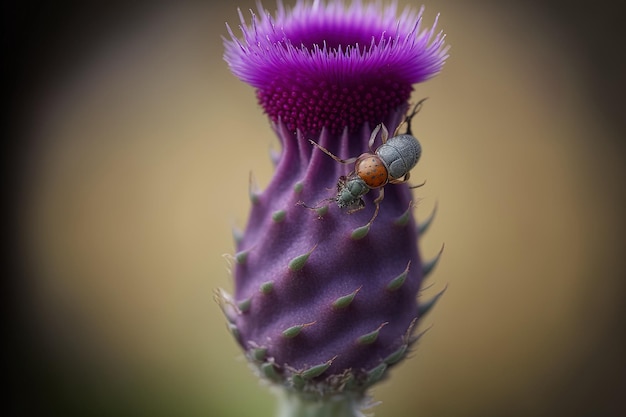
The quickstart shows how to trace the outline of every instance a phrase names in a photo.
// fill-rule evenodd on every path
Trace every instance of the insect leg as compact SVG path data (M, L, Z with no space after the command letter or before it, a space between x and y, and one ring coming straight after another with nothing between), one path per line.
M322 208L326 205L322 204L326 202L330 202L334 200L335 199L331 197L332 198L327 198L322 200L318 202L316 206L310 206L306 205L303 201L300 200L296 202L296 205L304 207L308 209L315 210Z
M382 129L381 137L382 143L382 144L386 143L386 142L388 138L388 131L385 125L381 123L381 124L377 125L375 129L373 130L368 143L369 149L371 153L374 153L373 146L374 143L379 131Z
M374 214L366 226L371 226L371 225L377 216L379 212L380 206L380 204L384 197L384 187L383 187L379 189L379 193L378 197L374 200L375 208Z
M355 157L347 159L342 159L333 154L325 148L313 141L313 140L309 139L310 143L318 148L323 152L332 158L336 161L340 163L347 164L354 163L357 159L357 157Z
M388 182L391 184L400 184L404 183L408 181L410 177L410 172L400 179L393 179ZM422 183L414 186L409 186L410 189L418 188L424 185L425 185L426 181L425 179Z
M409 186L410 189L413 189L421 187L424 185L425 185L426 181L425 179L423 182L417 185L413 186Z
M411 122L413 117L421 110L423 102L429 97L426 97L417 102L412 111L405 119L405 121L407 124L407 130L406 134L413 135L411 129Z
M410 177L410 173L409 171L406 175L401 178L391 179L389 181L390 184L400 184L404 183L408 181Z

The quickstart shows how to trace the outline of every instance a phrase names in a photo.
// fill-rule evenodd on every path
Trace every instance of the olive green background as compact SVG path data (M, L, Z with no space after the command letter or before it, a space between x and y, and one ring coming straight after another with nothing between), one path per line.
M253 376L228 331L212 293L216 287L233 290L223 254L233 253L231 226L245 227L249 202L246 196L250 171L264 188L273 173L267 152L278 145L251 88L232 76L222 58L226 21L237 27L237 8L256 8L253 1L210 3L186 1L143 4L73 5L17 10L15 51L29 58L21 74L25 84L13 98L17 151L12 167L19 180L15 201L16 256L22 274L17 275L14 317L19 321L17 367L22 411L45 410L47 415L272 416L276 405L270 390ZM437 12L451 48L449 60L440 76L417 86L412 100L429 97L413 128L424 148L421 161L411 174L415 181L427 180L426 186L416 190L418 219L424 219L438 203L437 219L421 241L422 254L430 259L445 242L444 254L423 295L428 298L448 285L447 293L420 325L430 329L411 358L393 371L391 379L374 389L376 416L615 416L625 411L621 397L626 389L624 318L624 155L623 104L612 101L624 90L615 15L597 2L582 9L572 3L426 1L425 24L430 25Z

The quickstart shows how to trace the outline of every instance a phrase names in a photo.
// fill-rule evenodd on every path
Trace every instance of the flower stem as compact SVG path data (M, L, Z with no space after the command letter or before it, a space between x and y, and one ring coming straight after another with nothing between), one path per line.
M279 407L277 417L364 417L364 414L360 411L364 405L364 399L362 395L357 396L353 393L345 393L319 398L311 398L303 394L281 390L277 393L279 398Z

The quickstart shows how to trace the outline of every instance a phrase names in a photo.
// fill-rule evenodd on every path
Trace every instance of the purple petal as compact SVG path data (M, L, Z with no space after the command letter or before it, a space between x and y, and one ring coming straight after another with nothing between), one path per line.
M280 1L275 18L260 9L259 17L252 12L252 19L249 26L240 12L242 40L238 39L229 27L230 40L225 40L225 58L234 74L257 89L258 100L273 122L282 121L290 131L318 132L325 126L333 133L340 133L345 127L354 132L367 122L372 126L409 99L414 84L428 79L439 73L448 55L442 32L435 32L436 23L430 28L422 29L422 11L406 10L397 18L397 5L363 4L357 0L347 7L337 0L331 0L328 4L300 1L291 9L286 9Z

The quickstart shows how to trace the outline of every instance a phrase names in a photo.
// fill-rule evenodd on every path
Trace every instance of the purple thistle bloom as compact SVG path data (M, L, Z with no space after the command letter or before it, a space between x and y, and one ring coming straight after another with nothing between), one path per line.
M435 26L422 31L422 10L418 14L409 8L398 17L395 3L384 8L379 4L364 5L357 0L347 7L341 1L332 1L327 4L317 1L310 4L299 0L292 10L287 10L280 1L275 19L260 9L261 20L252 12L252 22L249 28L240 12L243 41L238 40L229 27L232 40L225 42L225 58L234 74L257 89L258 100L273 122L281 121L289 131L318 132L325 127L334 135L340 134L346 126L352 133L360 130L365 123L375 126L408 101L414 84L428 79L440 71L447 57L443 33L435 33Z
M270 185L262 193L250 188L252 208L245 232L237 236L237 252L232 258L235 286L234 297L220 292L220 300L235 337L261 375L291 392L317 399L344 393L360 400L370 386L387 376L388 368L402 360L416 339L416 323L437 299L418 303L417 298L423 279L438 261L422 262L416 241L428 222L419 227L414 220L412 192L402 179L389 176L393 183L387 185L377 213L379 189L363 194L364 210L347 210L336 205L336 193L346 189L340 177L357 178L353 164L340 163L310 143L310 139L341 159L375 151L382 143L379 135L370 152L368 144L373 130L382 123L392 135L404 119L413 85L433 77L441 70L448 53L443 34L432 28L422 29L422 13L407 9L397 17L397 5L363 4L357 0L346 7L340 0L308 3L300 0L289 10L280 1L274 18L259 7L260 19L253 13L249 26L240 12L242 40L228 28L232 39L225 39L225 59L235 75L255 88L258 100L269 117L283 147ZM398 134L410 128L410 120Z

